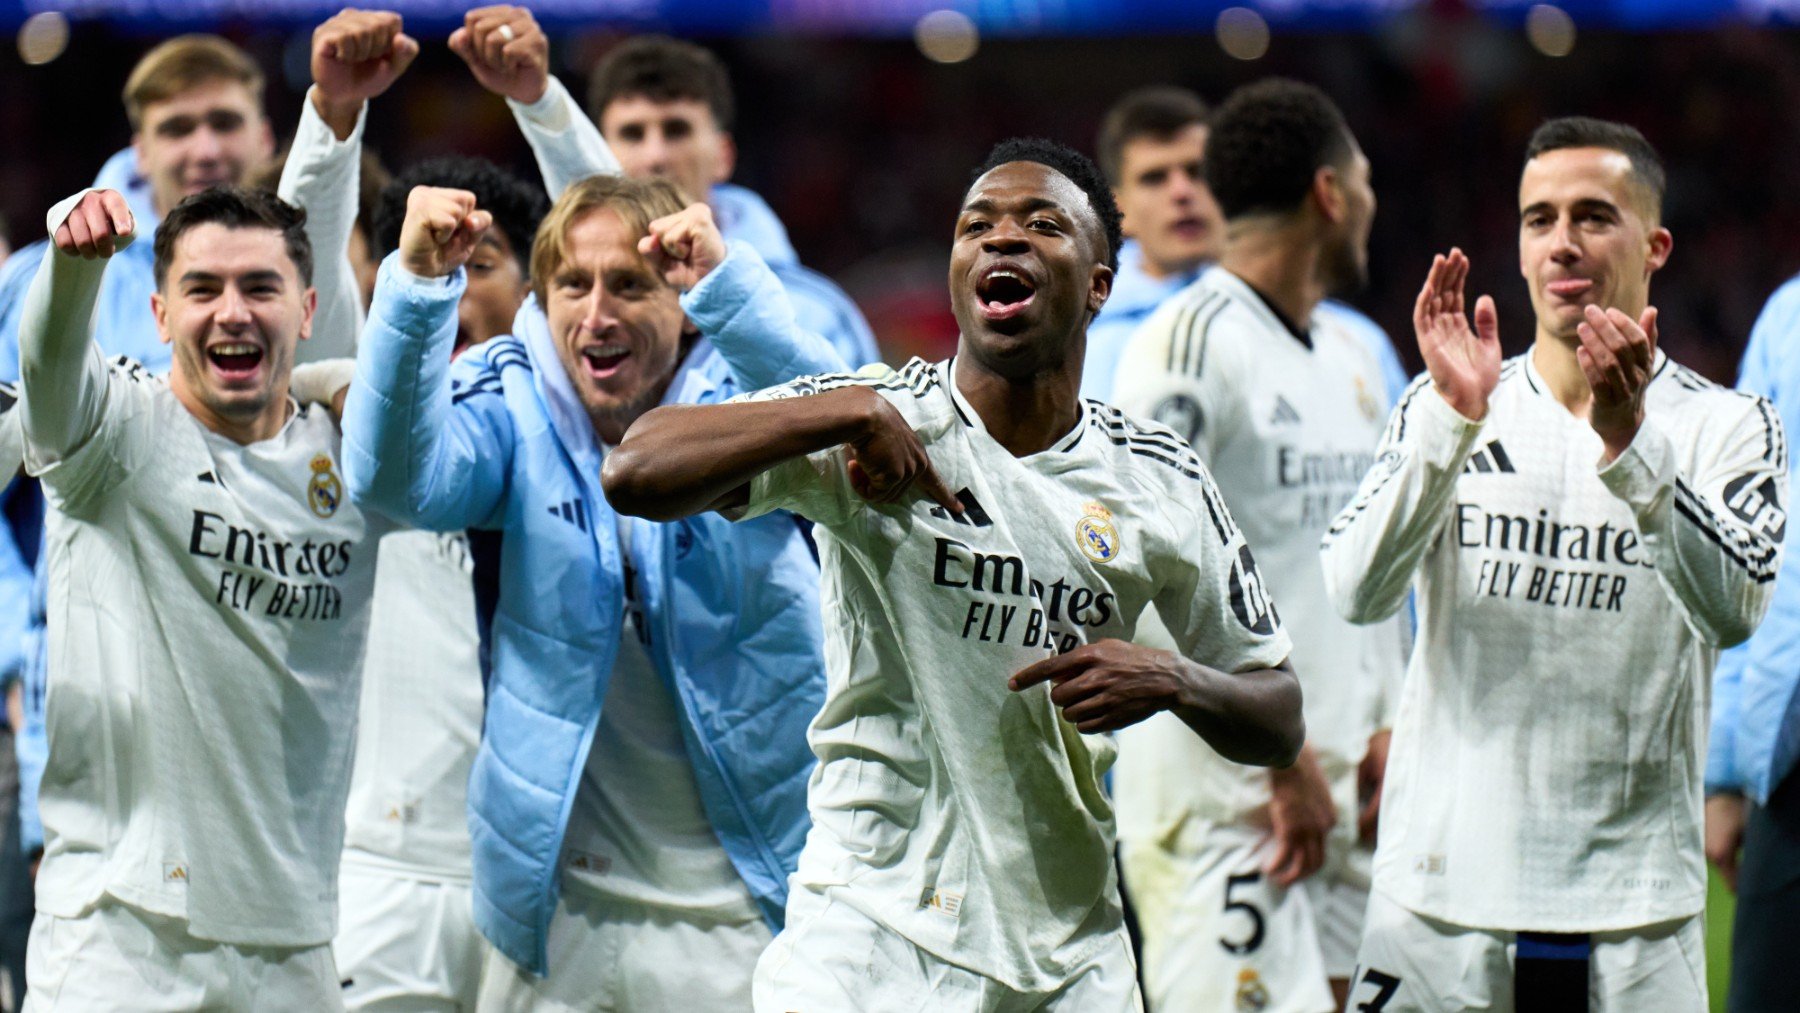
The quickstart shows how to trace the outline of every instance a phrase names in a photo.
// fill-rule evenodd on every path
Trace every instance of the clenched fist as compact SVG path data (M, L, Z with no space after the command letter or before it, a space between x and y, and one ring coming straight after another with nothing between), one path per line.
M649 223L647 235L639 240L638 248L652 268L658 271L667 283L683 292L692 289L725 259L728 249L706 203L696 202L676 214L659 218Z
M317 110L341 141L348 137L363 103L384 93L420 53L418 42L403 33L402 17L397 13L347 8L320 25L313 34L311 68L315 89L313 101Z
M477 209L475 196L468 191L424 186L414 188L409 194L398 247L403 266L414 275L427 278L448 276L467 261L480 237L492 223L491 213Z
M449 48L464 60L479 83L490 91L522 103L531 104L541 99L547 90L549 74L549 41L529 10L517 6L497 5L473 9L466 14L464 26L453 32L448 41Z
M87 193L78 201L64 220L55 227L52 236L55 247L64 254L89 260L107 258L128 246L135 236L135 220L123 196L114 190L95 190Z

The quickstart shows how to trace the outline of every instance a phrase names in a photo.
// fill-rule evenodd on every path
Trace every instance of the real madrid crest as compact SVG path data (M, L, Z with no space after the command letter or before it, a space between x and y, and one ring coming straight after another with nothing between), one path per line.
M1121 540L1109 509L1095 500L1084 505L1084 515L1077 525L1077 541L1082 551L1090 558L1097 562L1109 562L1117 557L1121 549Z
M1238 982L1235 999L1236 1009L1241 1013L1258 1013L1269 1006L1270 996L1267 988L1254 968L1244 968L1238 972Z
M315 515L321 518L329 518L334 515L342 501L343 491L342 484L334 469L334 463L329 455L321 453L315 456L310 463L312 474L308 484L307 497L309 507Z

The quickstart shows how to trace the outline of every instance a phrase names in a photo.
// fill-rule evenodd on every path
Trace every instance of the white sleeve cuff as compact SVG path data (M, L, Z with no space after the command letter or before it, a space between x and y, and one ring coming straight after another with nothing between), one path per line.
M1436 389L1434 385L1427 384L1418 394L1419 416L1415 423L1420 425L1419 444L1425 460L1446 468L1459 469L1473 447L1485 424L1485 420L1471 420L1455 409Z
M53 239L58 228L69 218L77 204L89 193L94 192L99 188L87 187L65 198L52 206L46 215L46 235ZM129 235L119 238L115 243L115 253L128 247L136 238L136 227L135 216L128 209L127 213L132 219L132 231ZM51 251L57 252L52 240Z
M1632 442L1615 460L1598 469L1598 476L1611 492L1629 505L1640 515L1649 508L1662 493L1673 484L1677 469L1675 448L1666 436L1647 414Z
M349 136L340 142L318 112L312 98L316 85L308 91L303 103L303 108L290 155L290 161L301 151L308 148L316 149L323 153L319 157L339 156L347 149L356 148L359 154L367 116L368 102L364 102L359 110L355 124Z
M559 134L570 128L575 103L564 86L556 76L550 75L545 93L536 102L528 104L507 98L506 103L523 125L530 125L551 134Z

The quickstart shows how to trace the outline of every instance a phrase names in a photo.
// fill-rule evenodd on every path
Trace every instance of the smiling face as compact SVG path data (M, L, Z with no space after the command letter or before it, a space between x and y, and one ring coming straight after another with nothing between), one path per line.
M527 276L505 232L491 227L481 238L466 265L467 285L458 306L458 330L452 358L468 348L499 336L512 333L514 318L530 290Z
M151 184L153 201L159 214L165 215L184 198L214 185L239 183L250 167L271 157L274 137L249 85L221 77L203 81L167 99L144 106L141 125L133 141L141 173Z
M278 230L258 227L234 228L211 222L192 227L177 239L162 288L151 297L161 339L172 345L171 388L187 407L204 421L214 419L241 426L269 413L285 414L285 400L297 342L309 336L316 295L303 282Z
M566 234L564 259L543 283L546 317L562 363L601 440L616 445L633 420L660 401L679 361L683 334L688 327L676 290L653 271L636 250L641 234L610 209L598 208L576 218Z
M1658 224L1652 196L1632 174L1630 157L1612 149L1588 147L1548 150L1527 162L1520 184L1520 263L1536 315L1538 337L1552 337L1570 344L1578 342L1576 330L1587 305L1618 309L1637 319L1648 305L1649 276L1664 265L1673 245L1669 231Z
M1068 178L1043 164L1022 161L1002 164L980 177L969 190L956 226L948 278L954 310L966 349L992 373L1017 379L1063 365L1078 347L1087 325L1111 291L1112 271L1107 265L1101 226L1084 193Z
M623 166L626 175L636 178L656 177L671 180L690 201L708 201L712 185L729 180L735 161L735 148L730 135L719 127L710 107L700 99L678 99L660 102L644 96L625 96L607 103L598 124L606 141Z
M1185 272L1217 257L1216 248L1222 233L1222 215L1201 175L1207 128L1196 122L1167 137L1141 135L1127 142L1120 153L1119 184L1114 191L1123 215L1123 233L1139 243L1146 267L1156 277Z

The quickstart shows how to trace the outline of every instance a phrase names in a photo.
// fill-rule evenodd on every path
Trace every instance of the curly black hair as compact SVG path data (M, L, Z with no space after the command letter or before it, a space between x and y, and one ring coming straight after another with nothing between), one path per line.
M1339 109L1321 89L1289 79L1271 78L1236 89L1215 112L1211 122L1203 170L1205 178L1227 221L1258 213L1286 214L1297 209L1305 198L1319 167L1345 165L1353 150L1353 137Z
M475 195L478 208L492 213L495 225L506 235L522 272L528 272L531 248L539 223L550 207L543 190L484 159L460 156L442 156L422 160L398 174L382 191L373 216L372 239L377 260L397 249L409 193L417 185L467 190Z
M1112 190L1093 161L1079 151L1055 141L1039 137L1022 137L1000 141L971 175L970 184L996 167L1013 162L1034 162L1052 169L1071 181L1085 194L1102 230L1104 261L1108 267L1116 272L1118 267L1118 252L1122 243L1121 216Z

